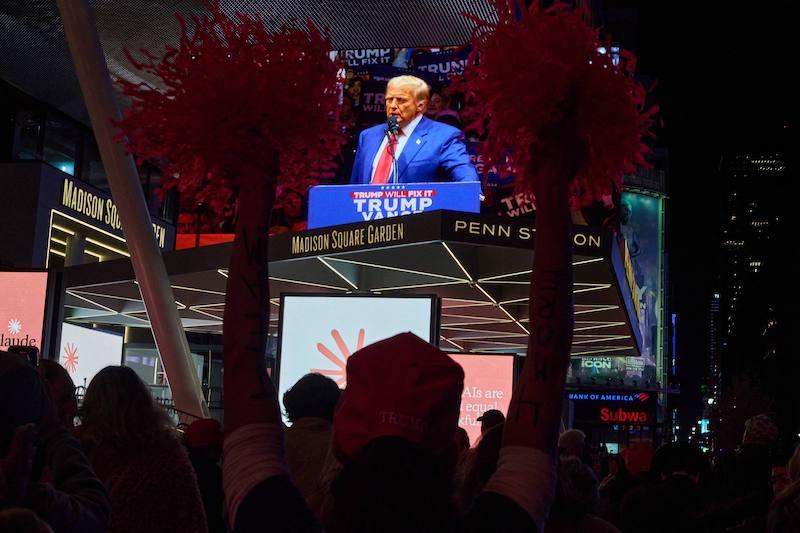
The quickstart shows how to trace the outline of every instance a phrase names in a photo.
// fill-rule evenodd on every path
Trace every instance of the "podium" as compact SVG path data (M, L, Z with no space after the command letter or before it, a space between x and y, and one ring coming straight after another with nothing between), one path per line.
M439 210L446 210L476 213L480 211L481 182L438 182L436 183L418 183L367 185L327 185L312 187L309 192L308 228L313 229L348 223L361 222Z

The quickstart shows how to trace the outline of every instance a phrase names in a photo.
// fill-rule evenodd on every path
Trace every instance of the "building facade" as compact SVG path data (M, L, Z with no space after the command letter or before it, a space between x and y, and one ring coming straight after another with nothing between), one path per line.
M735 445L745 419L761 410L775 415L785 435L795 437L798 411L788 393L799 369L786 338L791 319L793 252L789 246L792 222L789 197L791 178L785 151L777 150L753 150L728 154L722 158L720 166L721 177L726 186L725 207L722 215L716 288L710 306L709 384L713 387L708 395L716 404L712 419L719 448L728 448Z

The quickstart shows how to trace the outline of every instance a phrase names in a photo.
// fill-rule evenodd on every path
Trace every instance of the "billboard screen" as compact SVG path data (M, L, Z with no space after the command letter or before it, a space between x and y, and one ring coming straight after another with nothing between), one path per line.
M638 380L642 383L663 381L659 371L662 367L663 355L664 301L663 271L664 267L663 252L663 198L634 192L622 192L620 204L620 230L625 239L630 257L641 310L641 318L638 325L642 338L641 357L613 357L613 353L606 357L572 358L568 378L579 378L585 382L595 379L599 385L609 380L615 385L621 380L625 381Z
M503 414L507 414L513 387L514 365L514 355L447 354L463 368L465 376L459 421L459 426L466 430L470 439L470 443L474 446L480 436L480 423L477 419L483 412L492 409L500 410Z
M646 373L650 374L648 367L655 368L662 355L663 301L662 273L663 265L662 219L663 213L662 198L626 191L622 194L620 210L620 229L626 241L631 258L635 279L639 294L642 313L639 326L642 337L642 353Z
M107 366L121 364L123 343L123 335L62 323L61 342L59 354L59 363L67 370L76 386L87 386L93 377L102 369Z
M347 358L360 348L402 332L410 332L429 342L435 342L435 318L434 313L436 301L432 296L410 297L287 295L282 297L279 341L278 380L278 390L281 403L284 392L308 372L318 372L335 380L342 388L346 385L345 367Z
M48 276L47 272L19 271L2 271L0 275L0 338L0 349L6 349L11 346L18 345L35 347L41 350Z

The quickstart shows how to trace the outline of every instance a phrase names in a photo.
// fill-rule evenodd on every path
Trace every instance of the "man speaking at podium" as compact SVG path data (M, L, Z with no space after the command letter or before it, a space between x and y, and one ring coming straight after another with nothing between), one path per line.
M351 180L351 184L371 184L451 181L456 182L479 181L477 173L469 158L466 147L460 139L461 132L451 126L426 118L424 114L429 96L429 87L423 80L413 76L399 76L389 80L385 95L387 122L364 130L360 135Z

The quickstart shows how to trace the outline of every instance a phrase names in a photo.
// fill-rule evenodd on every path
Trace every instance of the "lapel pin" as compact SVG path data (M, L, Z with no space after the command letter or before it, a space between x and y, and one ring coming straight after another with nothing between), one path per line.
M421 144L421 140L419 139L417 139L416 142L417 145Z

